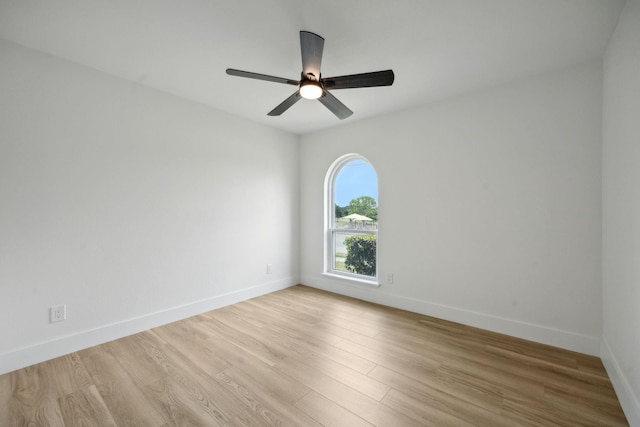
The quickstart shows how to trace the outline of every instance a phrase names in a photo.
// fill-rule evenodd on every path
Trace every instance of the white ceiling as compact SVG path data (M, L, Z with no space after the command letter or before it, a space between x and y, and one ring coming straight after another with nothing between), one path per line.
M205 104L274 127L301 134L423 104L464 92L602 57L625 0L192 0L0 0L0 37L36 49L145 85ZM392 87L337 90L332 92L355 113L342 122L316 101L302 100L280 117L267 117L268 112L296 90L293 86L227 76L224 69L234 68L298 80L301 69L299 30L312 31L326 38L321 73L326 77L389 69L394 69L396 80Z

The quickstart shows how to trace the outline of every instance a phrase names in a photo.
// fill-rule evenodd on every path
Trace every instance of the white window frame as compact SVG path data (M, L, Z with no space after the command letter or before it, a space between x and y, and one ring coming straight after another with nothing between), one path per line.
M332 277L369 285L379 286L378 256L379 252L377 247L380 218L378 216L378 228L374 230L363 230L347 228L335 228L335 205L336 207L334 187L336 178L344 166L348 163L354 160L361 160L369 164L376 173L376 179L378 179L378 174L370 161L363 156L355 153L351 153L342 156L335 161L329 169L325 178L325 225L324 230L325 236L324 251L325 257L324 270L324 274ZM376 238L376 277L337 270L335 268L335 235L340 232L347 232L350 234L374 234ZM379 205L379 193L378 195L378 207Z

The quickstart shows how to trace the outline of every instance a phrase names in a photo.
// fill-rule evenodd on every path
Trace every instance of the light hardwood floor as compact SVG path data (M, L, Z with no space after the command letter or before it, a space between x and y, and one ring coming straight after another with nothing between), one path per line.
M320 291L308 287L296 286L0 376L0 426L254 426L273 425L308 426L384 426L628 426L600 359Z

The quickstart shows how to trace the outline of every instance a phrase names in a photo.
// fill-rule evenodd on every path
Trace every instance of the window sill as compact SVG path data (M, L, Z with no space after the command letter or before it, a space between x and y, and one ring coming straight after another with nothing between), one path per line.
M362 284L370 286L379 287L380 285L377 280L373 280L367 279L353 275L341 274L334 273L328 272L324 272L323 275L334 279L338 279L353 283Z

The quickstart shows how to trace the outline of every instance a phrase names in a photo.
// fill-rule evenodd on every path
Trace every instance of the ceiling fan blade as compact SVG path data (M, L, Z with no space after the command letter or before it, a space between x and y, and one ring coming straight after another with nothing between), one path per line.
M286 99L280 104L267 114L270 116L279 116L287 110L293 105L301 99L301 96L298 90L296 92Z
M226 70L227 75L249 78L274 82L279 83L288 84L297 86L301 82L297 81L283 78L256 73L234 69L230 68Z
M331 90L337 89L358 88L365 87L388 86L392 85L394 81L394 74L392 70L384 70L386 71L381 71L365 73L343 76L326 78L322 79L322 83L325 88Z
M345 119L354 113L348 108L334 96L325 90L322 97L318 98L319 101L341 120Z
M324 42L324 38L316 34L305 31L301 31L300 34L301 52L302 58L303 74L306 78L312 74L315 78L311 80L319 81Z

